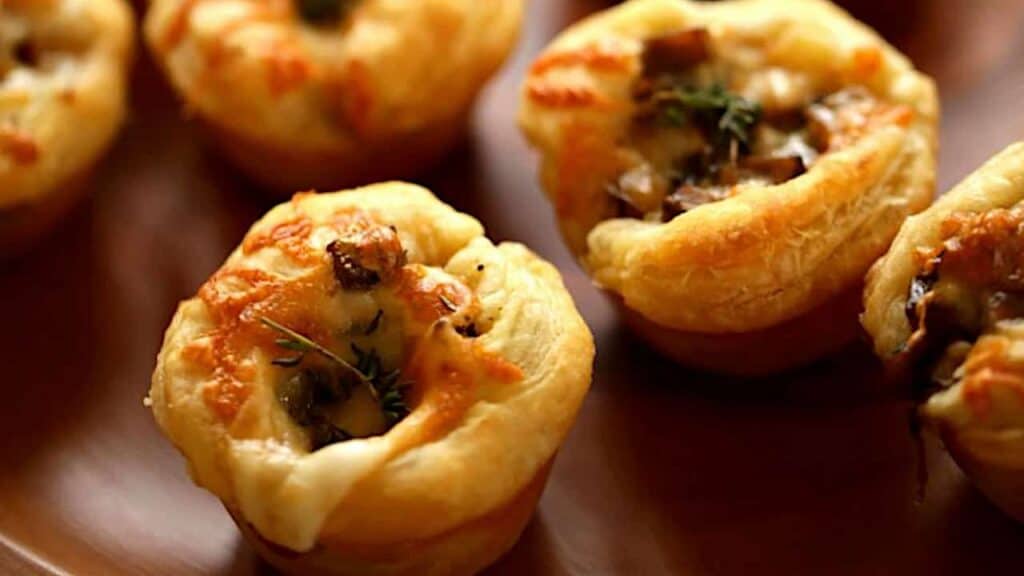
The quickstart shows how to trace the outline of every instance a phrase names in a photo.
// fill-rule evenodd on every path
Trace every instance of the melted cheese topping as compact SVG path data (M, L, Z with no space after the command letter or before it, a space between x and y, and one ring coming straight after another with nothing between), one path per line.
M271 248L303 268L283 277L257 269L224 267L198 291L216 325L206 338L189 348L196 360L212 362L204 367L214 373L214 380L203 392L208 406L230 426L248 398L257 373L253 366L266 358L287 354L274 344L281 334L264 325L267 318L308 338L355 365L351 345L377 352L386 367L404 366L405 347L418 341L439 319L460 314L460 322L471 323L474 308L473 295L465 285L439 268L413 264L405 265L374 287L348 290L341 286L326 246L335 239L368 238L370 242L359 245L356 260L364 263L384 253L395 259L403 250L396 232L364 212L346 209L328 216L328 225L317 229L314 241L314 222L297 207L294 216L248 236L242 246L242 254L250 256ZM372 333L366 333L366 327L377 319Z
M963 362L955 371L956 384L931 396L923 409L930 418L971 434L994 433L1020 437L1024 432L1024 324L1018 320L998 324L988 333L980 337L968 352ZM1016 459L1018 465L1024 465L1024 454L998 454L999 460Z
M475 401L480 373L495 381L516 381L523 377L518 369L466 342L452 330L452 321L457 313L470 319L476 306L468 287L439 268L415 264L404 265L393 278L369 290L341 290L325 246L333 239L368 233L378 241L360 248L362 255L379 251L402 252L396 233L372 235L387 226L364 211L345 209L326 216L327 226L317 226L295 201L292 216L248 235L241 248L243 255L252 256L271 249L300 267L285 276L247 267L224 267L201 288L199 294L215 326L186 349L197 364L214 375L203 391L204 401L236 438L244 440L253 433L238 419L255 388L273 387L293 374L296 368L270 370L270 381L263 363L282 351L274 345L278 334L260 321L269 317L355 363L348 342L377 351L386 366L399 366L412 378L410 422L386 437L362 439L377 449L349 448L351 441L321 449L345 461L345 471L321 472L316 464L300 473L303 488L321 496L306 502L301 513L281 518L283 503L266 497L267 489L284 499L300 467L309 448L294 442L299 434L285 436L293 440L286 450L269 439L242 445L235 455L244 483L237 487L243 514L262 529L272 526L265 536L286 546L308 550L318 533L324 517L345 495L349 485L401 451L441 437L459 424ZM379 413L379 408L362 395L345 404L335 419L337 424L357 428L366 427L366 409ZM379 312L381 316L372 334L365 334L365 328Z
M978 214L955 213L942 222L941 232L945 240L940 248L920 253L925 272L937 275L935 285L915 303L916 316L923 319L911 340L912 345L929 337L928 309L945 305L966 335L976 335L977 340L968 346L961 342L950 344L942 361L953 371L949 388L934 395L927 403L926 412L962 425L972 421L987 429L1024 428L1024 319L1021 298L1024 294L1024 207L1018 206L1008 210L993 210Z
M151 400L157 421L189 458L196 481L212 490L270 541L296 551L308 551L321 541L375 544L432 537L496 509L521 490L550 459L574 415L589 377L589 356L578 339L583 328L553 270L515 246L495 247L481 237L479 224L434 200L426 191L411 186L392 184L332 195L302 195L277 208L253 228L222 269L201 288L198 298L183 304L170 329L154 377ZM274 341L281 336L260 320L266 316L353 362L349 344L376 349L386 367L399 367L411 384L404 397L412 412L384 434L335 443L310 453L309 435L288 416L274 392L297 368L270 365L283 352ZM328 245L346 238L363 261L394 262L394 250L406 251L408 263L381 275L383 281L367 290L341 288ZM354 398L333 416L336 422L372 434L376 425L364 413L379 409L365 398ZM380 310L377 328L366 331ZM371 244L360 244L358 238L374 238ZM459 333L471 321L472 332Z

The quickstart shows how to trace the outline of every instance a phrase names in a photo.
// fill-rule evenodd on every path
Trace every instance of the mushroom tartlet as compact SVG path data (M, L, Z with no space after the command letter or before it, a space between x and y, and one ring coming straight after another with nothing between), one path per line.
M125 116L125 87L133 41L133 25L130 10L121 0L51 0L10 0L0 6L0 253L15 253L52 228L73 205L84 188L86 174L112 142Z
M271 211L249 231L242 244L193 298L182 304L167 331L148 399L159 426L187 458L194 481L216 494L267 561L290 574L471 574L489 564L510 548L531 516L559 446L570 427L590 382L594 342L555 269L519 244L491 244L476 219L454 211L419 186L391 183L331 194L299 194Z
M684 364L718 371L748 374L771 372L810 361L854 338L863 275L887 247L905 217L926 207L933 195L938 107L934 84L873 32L825 0L734 0L704 4L679 0L634 0L596 14L566 30L534 63L524 83L520 119L525 134L542 155L541 180L557 212L563 236L597 284L616 295L629 322L656 347Z
M188 108L205 123L227 156L245 172L272 190L286 192L308 188L329 189L412 175L441 158L463 134L468 113L479 90L507 57L519 34L524 0L153 0L146 18L146 39Z
M1010 514L1024 522L1024 142L1003 151L921 214L907 220L888 253L876 264L869 275L865 295L864 326L873 337L876 353L896 368L897 373L909 377L924 420L935 425L952 455L983 492Z

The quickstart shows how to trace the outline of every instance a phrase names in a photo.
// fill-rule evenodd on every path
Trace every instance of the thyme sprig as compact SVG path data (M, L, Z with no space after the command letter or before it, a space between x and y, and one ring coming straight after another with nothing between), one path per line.
M366 337L372 334L379 328L384 313L383 309L378 309L378 310L374 317L366 328L363 333Z
M280 347L305 354L312 352L320 355L343 369L351 375L356 377L363 383L369 383L369 379L360 371L345 360L328 349L308 338L266 317L261 317L260 322L285 336L274 341Z
M379 354L375 348L364 350L353 342L350 347L357 360L355 366L313 340L266 317L260 317L261 322L283 336L274 341L279 347L299 353L295 356L273 360L273 364L284 367L294 367L300 365L307 354L314 353L327 359L364 384L379 407L389 428L409 414L403 393L408 384L399 384L401 370L385 371ZM311 427L314 449L353 438L348 432L334 425L315 406L321 402L347 401L351 394L350 383L339 381L332 387L329 377L307 369L294 376L279 393L280 400L298 424ZM375 331L384 312L379 310L371 324L365 331L367 335Z
M720 145L733 141L749 144L751 131L763 115L761 105L728 91L721 84L714 84L708 87L700 87L673 85L656 90L652 96L661 120L671 125L678 126L685 124L688 117L692 117L713 129L715 138Z
M389 426L404 418L409 412L402 393L406 386L398 383L402 372L398 369L386 372L383 369L381 359L376 349L364 350L354 343L350 345L357 358L357 368L369 379L369 391L381 409Z

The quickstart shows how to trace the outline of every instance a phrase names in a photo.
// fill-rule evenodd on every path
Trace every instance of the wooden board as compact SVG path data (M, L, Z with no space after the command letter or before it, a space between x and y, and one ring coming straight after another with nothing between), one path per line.
M975 491L936 444L929 442L930 485L924 502L915 504L915 466L904 406L881 382L877 365L863 345L796 375L745 384L691 374L655 356L626 332L603 297L574 264L557 237L551 212L536 184L536 163L515 128L518 81L535 54L564 25L609 3L592 0L535 0L517 56L482 97L470 139L422 181L456 206L481 218L493 238L523 241L558 265L596 337L599 352L593 389L559 458L537 515L514 550L489 573L500 574L1024 574L1024 528L1005 518ZM132 119L94 180L91 199L29 257L0 270L0 360L6 372L0 409L0 574L248 575L273 573L254 557L217 501L188 481L182 459L160 435L142 402L162 335L178 301L191 295L239 241L247 227L272 204L203 144L195 126L182 121L178 105L144 54L135 70ZM1006 143L1024 136L1024 0L850 2L941 82L944 101L940 186L945 189Z

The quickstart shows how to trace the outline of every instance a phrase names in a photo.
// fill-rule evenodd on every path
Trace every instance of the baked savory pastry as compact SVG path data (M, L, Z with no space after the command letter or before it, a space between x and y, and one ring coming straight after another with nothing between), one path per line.
M411 175L441 158L463 134L468 114L478 92L511 51L520 28L524 0L153 0L146 18L146 39L188 108L206 124L228 157L249 175L270 188L284 193L311 187L329 189Z
M524 83L520 119L525 134L542 155L542 182L556 210L564 238L596 282L623 303L626 320L659 349L686 364L712 370L748 374L769 372L810 361L855 336L862 278L872 262L883 253L905 217L925 207L933 196L938 106L935 85L877 35L825 0L737 0L699 3L682 0L633 0L590 17L564 31L534 63Z
M924 419L936 426L954 458L981 489L1009 513L1024 522L1024 142L1006 149L921 214L907 220L886 256L874 266L867 280L863 324L873 338L876 352L896 368L896 373L910 378Z
M112 141L124 117L126 76L133 44L133 25L130 9L120 0L98 0L87 2L68 0L7 0L0 5L0 253L14 253L51 228L68 211L83 190L82 181Z
M470 574L493 562L512 545L531 516L554 457L577 412L590 381L594 342L555 269L519 244L491 244L474 218L454 211L420 187L393 182L330 195L299 194L264 217L194 299L183 302L169 327L153 378L149 401L159 425L189 461L193 480L218 496L269 562L290 574Z

